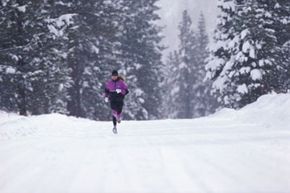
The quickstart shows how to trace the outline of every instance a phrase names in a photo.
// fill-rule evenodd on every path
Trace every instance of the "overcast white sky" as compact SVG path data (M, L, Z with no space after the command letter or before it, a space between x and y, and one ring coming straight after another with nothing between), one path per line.
M178 45L178 30L177 26L181 19L183 10L187 9L192 17L193 23L193 27L196 27L201 12L203 12L206 18L207 26L207 30L211 35L216 25L217 9L217 0L161 0L158 4L161 8L160 13L162 26L163 25L167 26L164 31L165 38L163 42L170 48L164 52L166 54L171 50L176 49Z

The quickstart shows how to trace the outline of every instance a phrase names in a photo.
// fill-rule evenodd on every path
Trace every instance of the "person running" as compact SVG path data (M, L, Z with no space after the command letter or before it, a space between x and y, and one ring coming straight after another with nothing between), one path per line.
M110 104L112 111L112 116L114 128L113 126L113 131L116 135L117 131L117 126L116 128L117 122L120 123L121 121L122 111L124 103L124 99L127 94L129 93L128 88L128 87L124 81L124 79L120 76L119 75L117 70L113 70L112 73L111 80L107 81L105 85L105 100L106 102L110 102Z

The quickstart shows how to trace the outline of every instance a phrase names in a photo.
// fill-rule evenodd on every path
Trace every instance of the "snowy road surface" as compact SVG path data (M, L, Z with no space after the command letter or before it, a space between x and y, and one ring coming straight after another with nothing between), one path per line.
M256 105L238 113L226 110L211 117L193 120L172 120L139 122L135 121L129 122L124 121L119 128L119 136L111 133L111 123L105 122L97 122L54 114L26 118L13 115L0 114L0 193L290 193L290 125L285 124L289 119L283 118L282 124L271 125L275 118L271 122L257 121L262 119L263 114L255 112ZM255 120L249 113L256 114Z

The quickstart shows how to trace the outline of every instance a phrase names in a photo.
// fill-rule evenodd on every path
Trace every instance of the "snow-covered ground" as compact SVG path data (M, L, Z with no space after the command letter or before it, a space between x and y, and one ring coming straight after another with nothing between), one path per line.
M108 122L98 122L74 118L56 114L39 116L23 117L5 113L0 113L0 193L129 193L290 193L290 95L269 95L261 98L255 103L239 111L225 109L210 117L192 120L134 121L123 121L119 127L119 135L114 135L111 131L112 125Z

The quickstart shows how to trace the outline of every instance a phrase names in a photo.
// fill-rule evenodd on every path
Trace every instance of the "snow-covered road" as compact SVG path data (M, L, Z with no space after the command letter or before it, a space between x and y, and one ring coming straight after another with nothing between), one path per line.
M111 133L111 123L105 122L97 122L54 114L26 118L0 113L0 193L7 193L165 193L290 193L290 125L280 125L276 128L266 122L243 121L246 117L241 115L256 108L252 108L238 113L227 110L210 117L193 120L168 120L160 121L128 122L124 121L119 128L119 136ZM257 120L261 114L256 116Z

